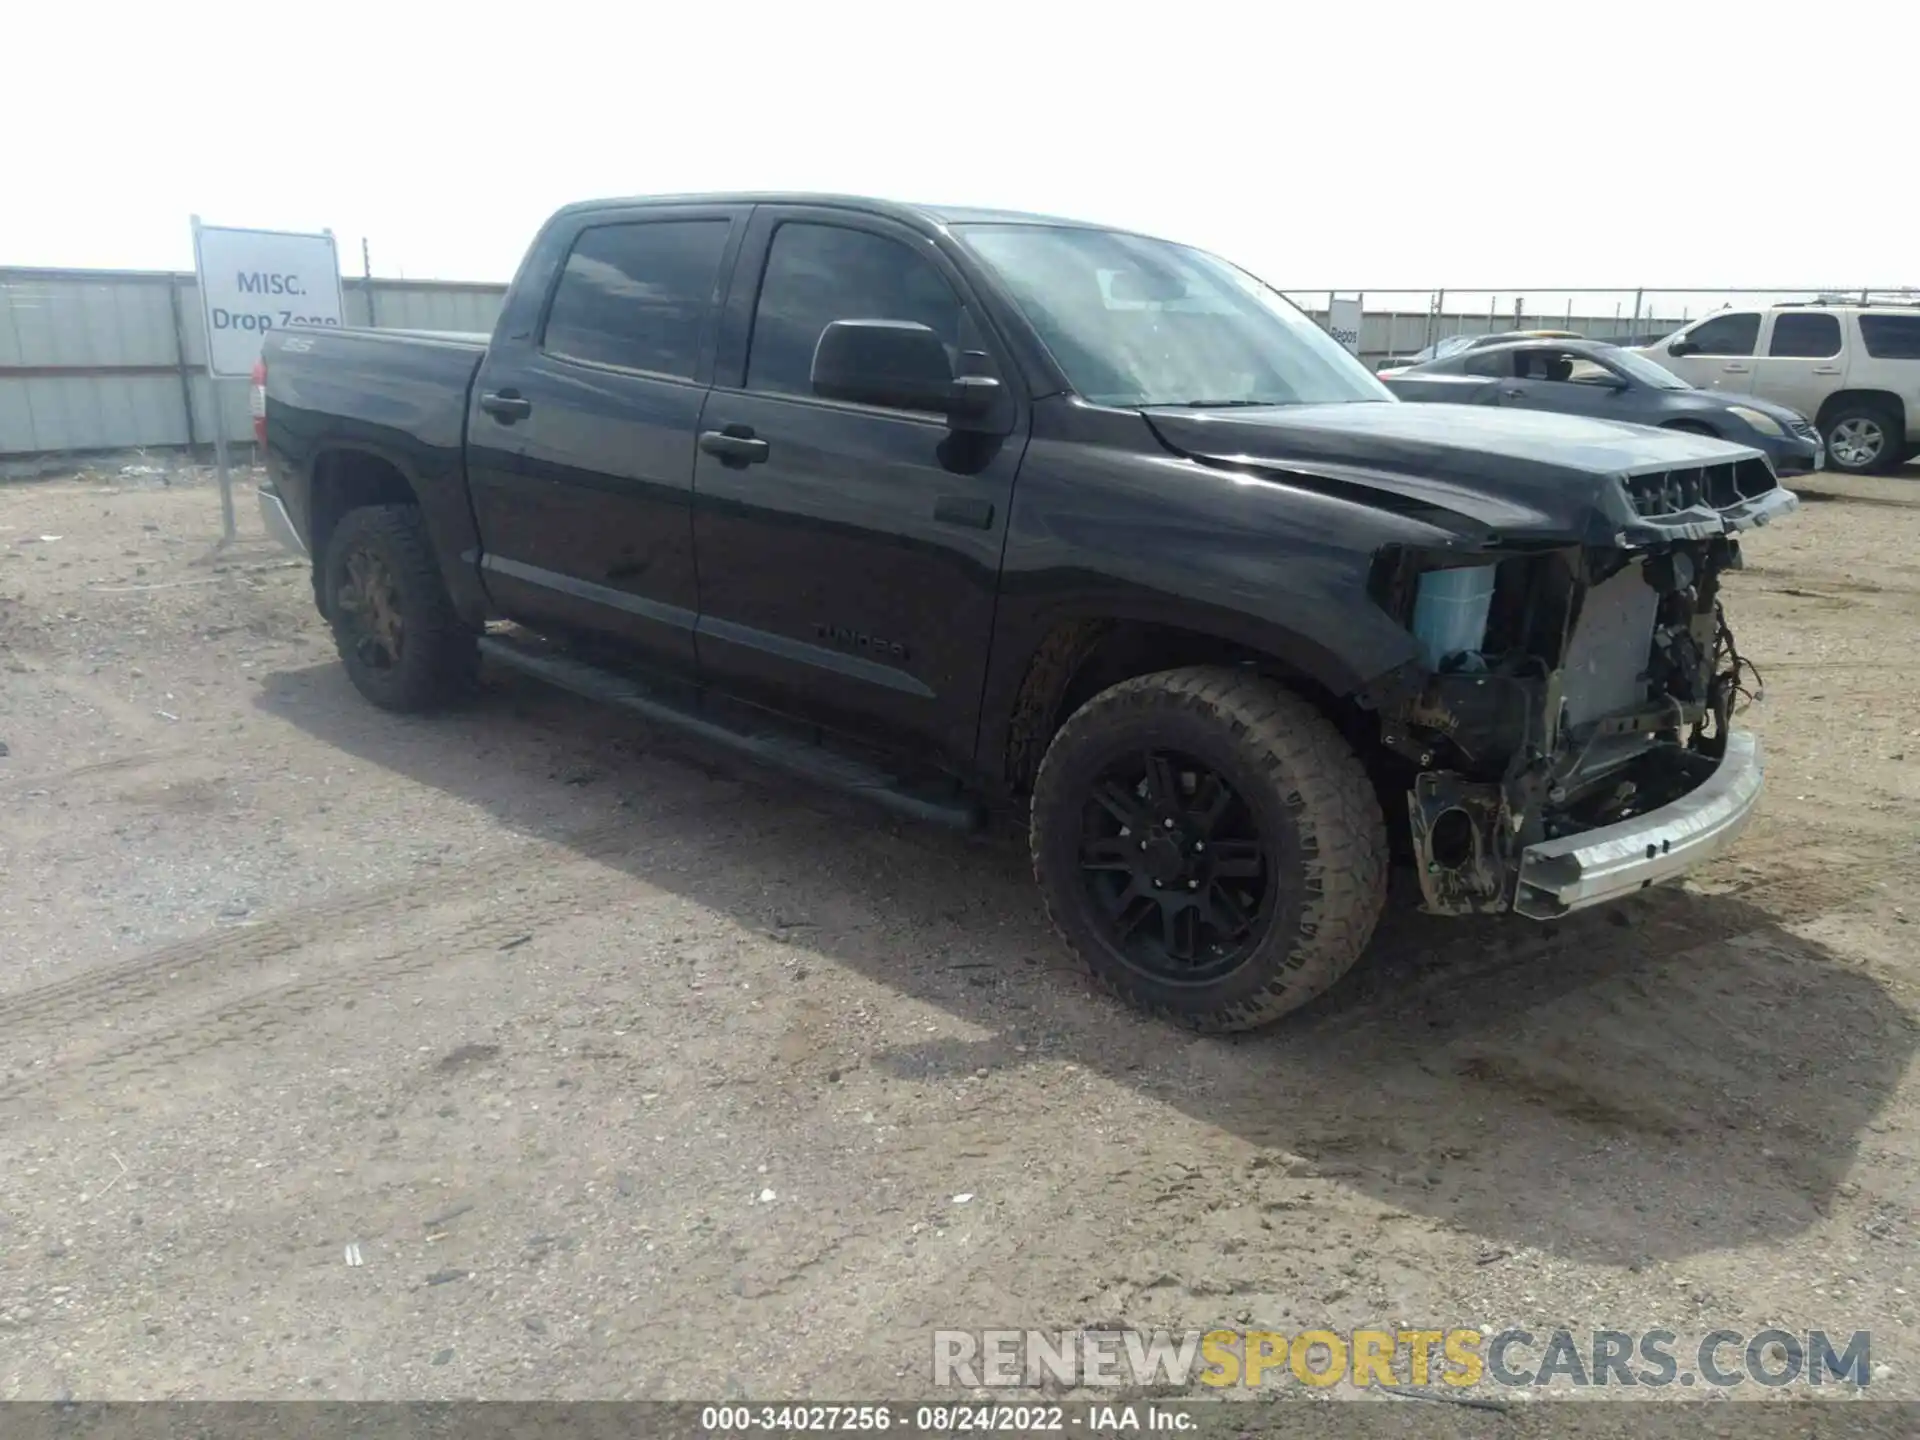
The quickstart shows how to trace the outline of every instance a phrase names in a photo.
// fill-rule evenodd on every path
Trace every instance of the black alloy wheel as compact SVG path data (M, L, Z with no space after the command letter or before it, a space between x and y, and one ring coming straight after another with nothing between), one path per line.
M1220 772L1192 756L1172 749L1150 749L1115 757L1094 783L1083 808L1080 870L1093 910L1101 919L1106 943L1118 957L1152 977L1190 985L1218 978L1244 964L1271 919L1268 849L1254 813Z
M1137 676L1096 694L1069 717L1049 743L1032 791L1030 841L1035 874L1051 921L1101 985L1140 1010L1197 1030L1216 1033L1253 1029L1302 1006L1335 982L1361 956L1384 904L1388 849L1382 813L1368 772L1335 726L1311 702L1272 679L1242 668L1195 667Z

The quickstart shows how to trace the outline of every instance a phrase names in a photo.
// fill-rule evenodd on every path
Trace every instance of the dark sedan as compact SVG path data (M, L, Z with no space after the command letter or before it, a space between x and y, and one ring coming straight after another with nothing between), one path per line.
M1478 348L1380 378L1400 399L1408 401L1492 405L1616 420L1707 435L1749 445L1766 453L1780 477L1803 474L1821 467L1822 443L1812 423L1793 410L1746 395L1730 396L1694 388L1654 361L1599 341L1535 340Z
M1459 334L1443 338L1410 356L1390 357L1380 363L1375 372L1383 378L1401 373L1416 366L1438 360L1452 358L1467 351L1514 341L1548 339L1585 339L1578 332L1546 330L1516 330L1484 334Z

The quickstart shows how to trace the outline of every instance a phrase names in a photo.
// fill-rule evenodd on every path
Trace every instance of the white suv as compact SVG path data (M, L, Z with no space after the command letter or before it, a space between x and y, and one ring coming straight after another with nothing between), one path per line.
M1831 468L1853 474L1892 470L1920 451L1920 306L1819 302L1716 312L1639 351L1699 388L1754 395L1798 411L1818 426Z

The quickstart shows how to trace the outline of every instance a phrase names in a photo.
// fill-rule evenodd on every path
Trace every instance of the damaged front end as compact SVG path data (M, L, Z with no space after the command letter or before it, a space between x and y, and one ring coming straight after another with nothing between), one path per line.
M1375 570L1375 599L1411 629L1423 652L1420 667L1377 704L1382 742L1414 769L1408 793L1412 845L1427 911L1448 914L1514 911L1538 919L1554 918L1679 874L1727 845L1747 823L1762 784L1758 743L1731 724L1752 672L1738 652L1721 606L1721 578L1741 565L1738 533L1797 506L1758 456L1726 463L1621 475L1605 503L1606 524L1574 541L1498 539L1474 551L1383 551Z

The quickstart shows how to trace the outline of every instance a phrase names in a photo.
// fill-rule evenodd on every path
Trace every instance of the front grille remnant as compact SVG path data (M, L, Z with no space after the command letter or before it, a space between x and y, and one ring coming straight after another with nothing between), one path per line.
M1624 476L1623 483L1635 514L1642 518L1663 518L1696 509L1725 510L1777 488L1777 481L1765 460L1756 459L1745 461Z

